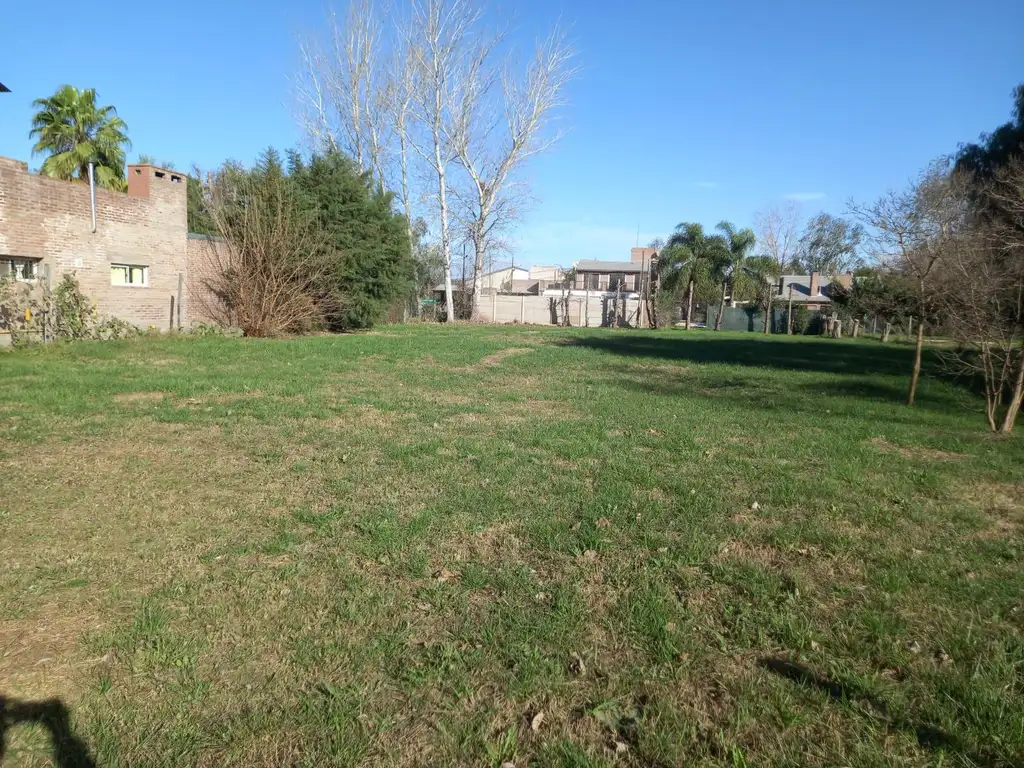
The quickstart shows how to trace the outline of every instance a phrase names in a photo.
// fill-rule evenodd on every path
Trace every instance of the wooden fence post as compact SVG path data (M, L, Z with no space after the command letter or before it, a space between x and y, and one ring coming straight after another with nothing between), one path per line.
M170 332L174 330L175 307L175 296L171 294L170 299L170 311L168 331Z
M525 301L526 297L525 294L521 296L521 317L520 322L525 325Z

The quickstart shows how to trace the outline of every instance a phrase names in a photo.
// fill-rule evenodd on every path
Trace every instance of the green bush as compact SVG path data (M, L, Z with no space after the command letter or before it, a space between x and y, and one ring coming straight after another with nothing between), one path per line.
M811 320L811 312L805 307L797 305L793 307L792 326L792 330L793 334L800 335L807 333Z

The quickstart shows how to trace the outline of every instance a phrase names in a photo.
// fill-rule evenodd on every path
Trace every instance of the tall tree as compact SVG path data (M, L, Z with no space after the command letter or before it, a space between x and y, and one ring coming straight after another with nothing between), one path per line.
M412 104L416 121L423 129L425 136L411 135L410 146L428 167L435 183L432 198L437 207L441 250L443 263L447 322L455 323L455 311L452 281L452 243L449 169L458 156L451 140L456 119L452 110L462 100L456 89L465 83L463 75L467 63L473 59L473 41L478 40L482 11L470 0L418 0L414 3L410 32L416 70L416 89Z
M571 53L560 32L554 31L539 47L536 57L520 66L510 56L499 62L497 47L504 38L501 21L494 27L480 0L414 0L399 6L378 5L388 0L348 0L342 22L330 15L326 43L308 39L301 44L302 67L295 81L300 123L315 147L348 151L362 168L369 167L384 186L398 190L408 223L425 217L431 237L438 239L444 262L444 283L449 322L455 319L451 282L453 243L461 237L475 247L474 275L480 277L502 241L498 234L515 219L528 199L521 167L530 158L550 146L559 135L552 127L552 111L562 103L564 85L572 73ZM474 280L475 295L479 294L479 280Z
M870 205L849 204L849 209L869 230L868 243L873 256L880 265L904 276L913 287L913 310L917 323L915 353L906 405L914 405L921 369L925 329L928 324L935 320L938 309L938 275L942 267L942 261L952 242L966 225L967 199L963 176L951 172L951 158L945 157L934 161L909 188L900 192L890 192Z
M39 171L43 175L70 181L87 181L89 163L94 165L94 177L98 186L123 191L127 185L125 175L126 150L131 146L126 134L127 127L113 106L101 106L97 104L97 92L93 89L80 89L64 84L52 96L35 100L32 105L38 110L33 118L30 137L36 140L32 154L47 154Z
M799 206L790 200L781 205L773 204L756 214L755 227L760 253L769 257L775 261L779 274L783 273L792 260L796 252L798 241L798 229L801 216Z
M736 283L744 276L743 266L749 252L753 247L756 241L756 237L753 231L748 228L736 230L733 224L727 221L721 221L716 228L722 233L726 240L727 249L721 253L717 261L714 265L714 274L721 287L721 294L718 313L716 317L714 331L720 331L725 308L727 293L731 288L734 296L737 288Z
M992 179L1000 169L1006 166L1012 159L1024 157L1024 82L1015 88L1012 95L1013 103L1011 120L995 129L992 133L982 134L978 142L967 144L961 147L956 160L956 170L961 171L968 171L977 177L980 182L986 182Z
M823 212L810 219L798 242L795 263L806 274L816 271L826 275L834 275L852 271L862 263L857 253L863 237L863 229L860 225Z
M1012 158L994 172L980 190L972 179L972 203L982 201L993 210L972 210L968 227L949 240L941 265L939 298L944 330L957 343L940 351L940 357L953 364L953 370L983 383L989 429L1006 434L1012 431L1024 398L1024 160L1023 156Z
M306 164L297 157L291 157L290 177L301 195L303 202L327 237L328 257L337 294L345 299L328 319L331 327L340 330L369 327L382 318L386 311L400 301L405 301L414 287L415 271L405 217L393 212L393 196L376 185L370 172L360 173L356 164L340 152L314 157Z
M684 222L677 226L661 253L659 263L660 281L663 288L676 292L685 284L687 309L684 327L688 330L691 328L695 290L698 281L710 279L716 264L728 256L728 241L722 235L707 235L701 224Z
M471 317L478 319L483 280L489 247L497 233L518 214L517 198L512 190L516 174L528 159L549 149L560 137L560 132L548 130L555 110L564 104L566 87L575 73L572 50L561 31L556 29L547 39L541 42L521 77L508 61L500 72L492 61L494 46L501 38L494 38L478 45L461 75L463 80L454 90L461 100L452 111L455 119L452 141L458 161L470 179L470 192L466 197L466 230L474 251L473 283Z

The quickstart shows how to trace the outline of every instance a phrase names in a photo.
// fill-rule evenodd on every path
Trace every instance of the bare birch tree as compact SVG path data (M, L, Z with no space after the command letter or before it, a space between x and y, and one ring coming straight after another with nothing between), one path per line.
M516 217L518 211L515 173L528 159L547 150L559 140L562 132L549 130L556 109L565 103L566 86L576 73L573 63L574 53L563 32L558 28L540 43L524 71L519 72L514 60L508 60L500 73L490 62L495 47L500 41L500 35L482 42L476 48L458 91L462 98L453 113L456 119L452 136L453 149L471 182L467 234L474 248L474 273L471 316L478 318L483 275L489 247L495 234ZM500 81L500 95L494 93Z
M344 15L329 15L325 42L303 41L300 47L302 66L295 83L300 122L315 148L350 153L361 170L372 170L379 181L398 190L410 228L424 209L414 211L417 201L429 201L429 231L440 239L448 321L455 321L452 273L453 230L457 227L474 247L474 313L479 307L480 281L491 253L502 245L501 235L517 217L527 197L516 174L526 160L551 146L560 135L550 130L553 112L562 103L565 84L572 75L572 53L559 30L541 43L534 58L520 71L496 61L503 34L485 26L479 0L415 0L387 15L374 8L374 0L350 0Z
M452 245L449 168L457 158L451 139L455 122L452 107L463 100L460 90L466 83L465 73L472 64L482 11L470 0L414 0L409 29L416 70L414 96L410 103L414 120L423 130L411 130L406 136L410 147L427 165L434 180L433 198L437 206L443 264L447 322L456 321L452 283Z
M326 19L327 41L305 40L300 42L301 69L293 81L299 121L316 149L331 151L341 150L350 154L361 171L372 170L380 183L385 183L385 166L388 141L386 134L390 127L387 117L386 84L387 69L381 65L378 54L382 43L382 22L372 0L350 0L342 19L331 11Z
M413 240L413 199L410 162L410 139L414 117L413 106L418 87L417 72L417 58L414 39L409 25L398 22L396 26L395 44L388 62L386 85L384 100L391 136L397 144L396 152L399 193L409 228L410 239Z
M768 257L775 262L779 275L784 274L796 256L799 240L800 207L794 202L788 201L780 205L773 203L755 215L755 230L757 237L757 247L760 254Z

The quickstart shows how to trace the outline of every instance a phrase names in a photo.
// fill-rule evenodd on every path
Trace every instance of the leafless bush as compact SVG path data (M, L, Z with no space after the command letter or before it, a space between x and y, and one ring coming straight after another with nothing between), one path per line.
M983 384L986 416L991 431L1005 433L1012 431L1024 394L1024 233L1024 162L1018 160L999 171L978 196L988 206L998 206L998 212L982 209L976 213L970 229L950 241L945 250L938 282L944 324L957 347L943 353L943 358L954 372L975 377Z
M326 236L299 204L287 178L273 173L252 172L226 167L207 178L206 191L211 216L227 247L209 248L206 288L219 300L232 325L240 327L247 336L270 337L307 332L323 326L331 313L340 307L340 298L331 286Z
M879 265L904 278L912 289L909 299L909 309L916 317L915 353L907 400L908 405L914 405L921 369L926 324L936 324L940 315L941 291L939 285L944 259L970 227L967 185L961 175L952 173L950 157L936 159L906 190L888 192L872 204L860 205L850 201L849 212L867 228L867 251Z

